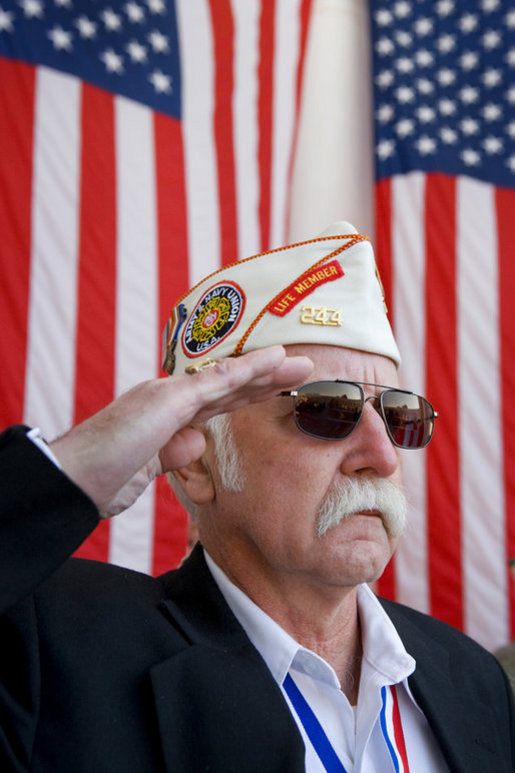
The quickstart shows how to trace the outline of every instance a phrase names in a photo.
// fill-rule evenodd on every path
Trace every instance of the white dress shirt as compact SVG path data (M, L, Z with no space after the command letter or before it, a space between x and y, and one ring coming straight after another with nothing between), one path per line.
M37 428L30 429L26 434L27 438L31 440L59 469L62 469L61 465L55 455L50 448L45 440L44 440L40 429L36 427Z
M283 687L284 678L289 674L316 716L337 755L347 772L376 773L395 769L380 721L382 698L381 688L395 685L410 771L418 773L446 772L448 768L425 717L412 696L407 679L416 669L416 662L406 650L395 628L380 603L366 585L358 586L358 606L362 637L363 655L357 706L352 706L341 689L339 680L333 668L317 654L299 645L292 637L230 581L206 552L207 563L215 581L232 611L263 658L280 688L300 730L306 748L305 767L307 773L322 773L326 771Z

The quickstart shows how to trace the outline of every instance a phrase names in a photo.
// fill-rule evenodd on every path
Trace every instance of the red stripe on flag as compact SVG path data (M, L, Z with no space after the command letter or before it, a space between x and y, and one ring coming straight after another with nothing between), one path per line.
M1 410L1 427L23 421L25 371L26 365L27 333L31 254L31 213L35 76L33 68L24 64L0 59L0 134L2 145L0 156L0 222L2 269L2 281L0 285L0 322L2 333L0 340L0 360L2 364L0 380Z
M114 398L116 272L116 230L114 104L112 96L93 86L85 84L82 88L81 121L81 173L77 336L76 367L75 422L81 421L92 413L98 411Z
M302 88L304 73L304 66L310 20L313 0L301 0L300 13L299 57L296 82L296 117L298 117L301 102Z
M408 773L409 769L409 765L405 741L398 702L398 698L396 690L396 686L392 686L391 690L393 701L393 707L392 716L394 733L396 746L404 767L404 772Z
M496 193L496 199L498 235L499 275L500 344L502 414L504 475L507 565L510 558L515 558L515 466L513 462L515 458L515 416L511 403L515 390L515 264L514 260L515 250L515 229L513 221L513 214L515 210L515 190L499 189ZM515 638L515 578L511 576L507 578L510 603L510 629L511 639Z
M258 100L259 131L258 150L258 162L260 183L259 206L259 216L261 247L261 252L270 249L271 205L272 132L273 118L273 79L275 0L262 1L259 28L259 55L258 78L259 87Z
M113 97L93 86L83 84L81 110L81 167L78 300L76 353L75 422L81 421L111 401L114 395L116 288L116 205L115 190L116 182L114 116ZM104 520L89 538L82 544L77 553L80 557L108 560L109 522Z
M159 330L163 329L176 299L186 292L189 286L187 228L187 208L182 130L179 121L156 113L154 119L155 155L155 169L157 202L159 273L158 277L159 295ZM185 554L187 537L187 516L184 509L173 496L169 484L162 476L156 483L152 573L156 575L176 566ZM161 353L159 349L159 362L161 362Z
M229 0L209 0L214 42L215 90L214 130L217 160L220 222L220 252L222 265L234 262L238 257L236 187L234 151L233 119L234 67L234 23Z
M426 280L426 330L430 332L426 337L426 394L439 413L435 431L437 442L431 445L426 452L427 488L428 560L432 614L461 629L463 625L463 600L459 486L457 360L456 261L456 187L454 178L441 174L431 174L426 177Z
M389 314L388 314L390 322L393 328L393 273L392 250L392 213L391 186L389 178L376 182L375 191L375 213L376 227L375 250L378 267L385 294L385 299ZM377 591L383 597L395 599L395 557L393 557L375 586Z

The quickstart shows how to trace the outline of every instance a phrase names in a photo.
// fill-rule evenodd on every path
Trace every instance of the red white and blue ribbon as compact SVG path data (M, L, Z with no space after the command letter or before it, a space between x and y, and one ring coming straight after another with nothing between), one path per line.
M312 745L327 773L347 773L346 769L336 753L331 743L314 713L295 683L288 673L283 682L283 686L299 718ZM396 690L395 686L381 688L381 694L382 704L380 714L380 726L392 763L395 773L409 773L409 767Z
M395 686L387 688L383 686L381 690L382 706L380 714L380 720L381 730L387 746L394 767L395 773L409 773L409 767L404 736L400 714L397 694Z
M287 674L283 682L283 686L309 738L312 745L320 759L327 773L347 773L346 769L336 753L332 745L311 708L298 688L291 676Z

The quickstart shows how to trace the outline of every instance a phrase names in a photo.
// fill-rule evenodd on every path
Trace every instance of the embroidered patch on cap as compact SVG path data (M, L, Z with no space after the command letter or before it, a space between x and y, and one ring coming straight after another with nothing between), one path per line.
M273 300L268 308L269 313L279 316L284 316L296 305L304 298L310 294L318 287L326 282L333 281L344 275L344 272L338 260L334 260L315 269L309 269L277 296Z
M235 282L225 282L213 286L205 292L195 308L184 330L182 337L182 344L185 354L191 357L195 357L203 354L215 346L233 331L240 319L245 306L245 296L242 289Z

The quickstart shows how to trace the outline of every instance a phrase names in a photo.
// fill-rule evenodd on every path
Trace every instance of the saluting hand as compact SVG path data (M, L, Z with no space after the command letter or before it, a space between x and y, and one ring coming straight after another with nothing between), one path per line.
M180 375L143 382L133 388L102 410L51 443L51 447L66 474L86 492L105 516L115 515L130 506L153 479L161 473L180 468L201 457L206 447L203 433L192 427L216 414L235 410L249 403L269 399L280 391L297 385L307 378L313 366L307 357L287 357L283 346L274 346L248 353L239 357L221 359L213 366L192 375Z

